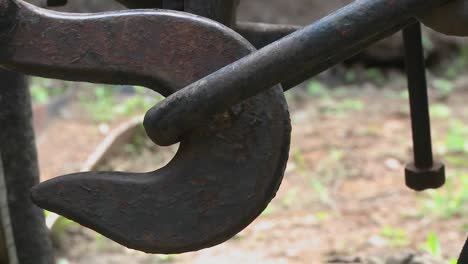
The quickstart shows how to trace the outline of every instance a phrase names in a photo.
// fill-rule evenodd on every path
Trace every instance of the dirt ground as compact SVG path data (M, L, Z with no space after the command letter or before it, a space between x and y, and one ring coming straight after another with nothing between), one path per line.
M228 242L212 248L180 255L148 255L124 248L91 231L76 225L69 225L55 242L63 263L310 263L447 263L449 259L456 258L468 233L467 204L460 204L459 212L446 217L440 215L441 208L431 209L428 205L435 194L415 193L404 186L404 165L412 157L409 112L404 76L397 72L385 73L385 82L361 81L357 84L327 85L314 80L307 85L286 94L290 107L293 129L291 150L285 177L277 196L261 216L247 228ZM46 179L78 170L106 133L123 120L116 120L107 124L97 124L84 117L77 102L62 112L62 116L51 123L37 138L42 178ZM451 160L447 164L447 174L453 185L458 186L468 170L468 162L461 162L464 155L447 151L446 142L454 121L468 124L468 82L465 76L453 81L455 89L448 95L435 88L431 89L431 101L434 110L433 124L434 152L443 160ZM116 154L110 156L100 165L100 169L147 171L160 167L174 155L177 147L162 148L145 141L141 146L142 135L137 133L130 142L121 146ZM423 248L431 234L436 234L440 250L439 256L431 256L437 260L418 262L390 262L389 257L404 258L412 253L430 258ZM436 82L436 77L431 77L431 83ZM134 140L140 142L136 149ZM446 194L446 189L437 193ZM450 204L450 197L444 201Z

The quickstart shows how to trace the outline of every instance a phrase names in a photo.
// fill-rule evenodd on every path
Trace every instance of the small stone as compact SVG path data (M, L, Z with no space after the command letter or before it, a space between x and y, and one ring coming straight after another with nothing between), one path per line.
M385 160L385 164L387 168L393 171L397 171L402 169L402 166L400 162L396 159L392 158L389 158Z
M378 247L383 247L387 246L387 244L386 240L379 236L375 235L370 238L369 237L368 243L373 246Z

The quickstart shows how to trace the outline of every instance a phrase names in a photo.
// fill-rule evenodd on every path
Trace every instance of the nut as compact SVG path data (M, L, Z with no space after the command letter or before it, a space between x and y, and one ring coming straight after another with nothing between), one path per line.
M406 185L410 188L416 191L422 191L428 189L435 189L440 187L444 185L445 181L445 165L439 162L434 162L433 166L429 168L420 168L416 167L414 163L408 164L405 169L405 175Z

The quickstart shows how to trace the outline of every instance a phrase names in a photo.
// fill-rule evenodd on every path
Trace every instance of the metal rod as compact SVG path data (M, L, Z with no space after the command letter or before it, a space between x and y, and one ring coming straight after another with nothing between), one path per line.
M461 264L468 263L468 237L467 239L460 254L459 258L457 263Z
M18 263L17 256L13 234L11 227L11 220L9 211L8 206L7 195L7 191L5 183L5 176L3 170L2 160L0 151L0 263L16 264Z
M8 196L8 201L12 227L17 251L17 255L19 263L49 264L54 262L51 243L45 223L43 210L33 204L30 197L30 188L39 183L39 176L34 136L32 124L32 114L29 91L24 76L17 73L0 70L0 128L0 148Z
M429 168L433 166L433 158L431 142L431 133L429 111L429 107L425 69L424 53L422 43L421 27L419 22L415 22L404 29L403 34L405 53L405 61L407 77L411 116L414 157L414 162L417 168Z
M298 77L311 76L314 70L329 66L353 55L342 53L336 57L336 53L341 50L353 50L358 45L360 49L376 42L375 36L382 32L403 24L417 12L442 3L447 0L358 0L328 16L271 44L256 52L223 68L199 81L192 84L167 98L149 111L146 116L144 124L148 135L155 143L162 145L169 145L175 143L181 139L181 135L189 131L216 113L220 113L231 106L283 81L294 83Z

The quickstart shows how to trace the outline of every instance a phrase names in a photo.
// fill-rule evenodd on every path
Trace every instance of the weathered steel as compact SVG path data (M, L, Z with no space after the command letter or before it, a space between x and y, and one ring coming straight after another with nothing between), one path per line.
M427 85L425 71L424 53L422 43L422 37L420 23L416 21L403 30L403 35L405 50L405 62L408 81L408 87L411 115L414 161L409 164L405 167L405 175L406 185L410 188L417 191L422 191L431 188L440 188L445 182L445 168L443 164L439 162L434 162L433 158L431 136L429 109L429 104L427 92Z
M11 226L11 220L8 206L7 187L6 189L5 176L3 170L1 151L0 152L0 263L11 264L18 264L18 262L16 250L13 233Z
M236 10L240 0L184 0L184 11L190 13L195 14L212 19L221 23L228 26L235 24L236 16Z
M439 32L449 35L464 36L468 36L468 1L464 0L452 0L441 6L421 13L418 17L425 25Z
M130 9L145 9L158 8L183 11L184 9L184 0L115 0ZM55 1L59 1L61 0L57 0Z
M302 28L302 26L292 25L281 25L262 23L240 22L235 25L234 29L245 38L258 49L262 48Z
M274 196L282 178L288 155L290 132L289 116L281 87L277 86L216 116L184 139L174 159L162 169L150 173L100 172L80 173L57 178L42 183L33 189L32 196L35 202L46 209L56 212L87 226L128 247L154 253L178 253L215 245L228 239L244 228L260 214ZM236 33L218 23L196 16L170 11L141 10L89 15L71 15L43 10L20 1L9 1L8 15L14 22L10 28L3 28L0 43L0 65L39 76L91 82L144 85L167 95L252 52L254 48Z
M231 237L251 222L265 207L275 194L283 175L289 146L290 126L285 102L279 86L270 87L280 82L287 88L355 54L371 44L399 30L413 21L413 15L426 14L427 10L448 0L359 0L308 27L255 24L235 24L235 11L239 0L116 0L130 8L160 8L184 11L207 17L234 28L258 47L269 46L251 55L253 47L233 31L209 20L176 12L143 10L89 15L73 15L42 10L19 0L0 0L0 66L45 77L102 83L143 85L170 97L147 113L145 126L150 136L155 142L165 145L181 140L179 152L167 166L154 172L140 174L121 172L78 173L51 180L33 189L32 196L37 203L94 229L126 246L152 253L178 253L215 245ZM416 174L430 170L440 175L440 169L433 162L425 126L415 143ZM421 44L419 38L417 46L406 46L416 50L419 55L409 62L410 87L421 83ZM416 35L410 26L405 32L407 40ZM49 4L62 5L66 0L49 0ZM429 125L423 108L423 118L417 121ZM415 91L411 98L424 96ZM419 108L412 99L412 109ZM424 158L423 151L430 155L430 159Z
M31 119L32 113L28 87L22 74L0 70L0 148L8 200L10 219L17 252L18 263L53 264L52 249L45 224L43 211L31 202L29 189L39 183L39 179L34 136Z
M148 136L156 143L162 145L174 144L181 139L183 135L211 116L282 81L294 80L305 74L310 77L315 74L313 70L325 65L329 66L330 61L338 62L353 55L347 52L357 45L373 43L372 35L382 31L388 30L396 25L403 24L413 16L415 12L439 5L447 0L358 0L313 24L293 33L278 41L269 45L258 51L221 69L205 78L194 83L169 97L148 111L144 123ZM344 51L341 58L336 56L336 51Z

